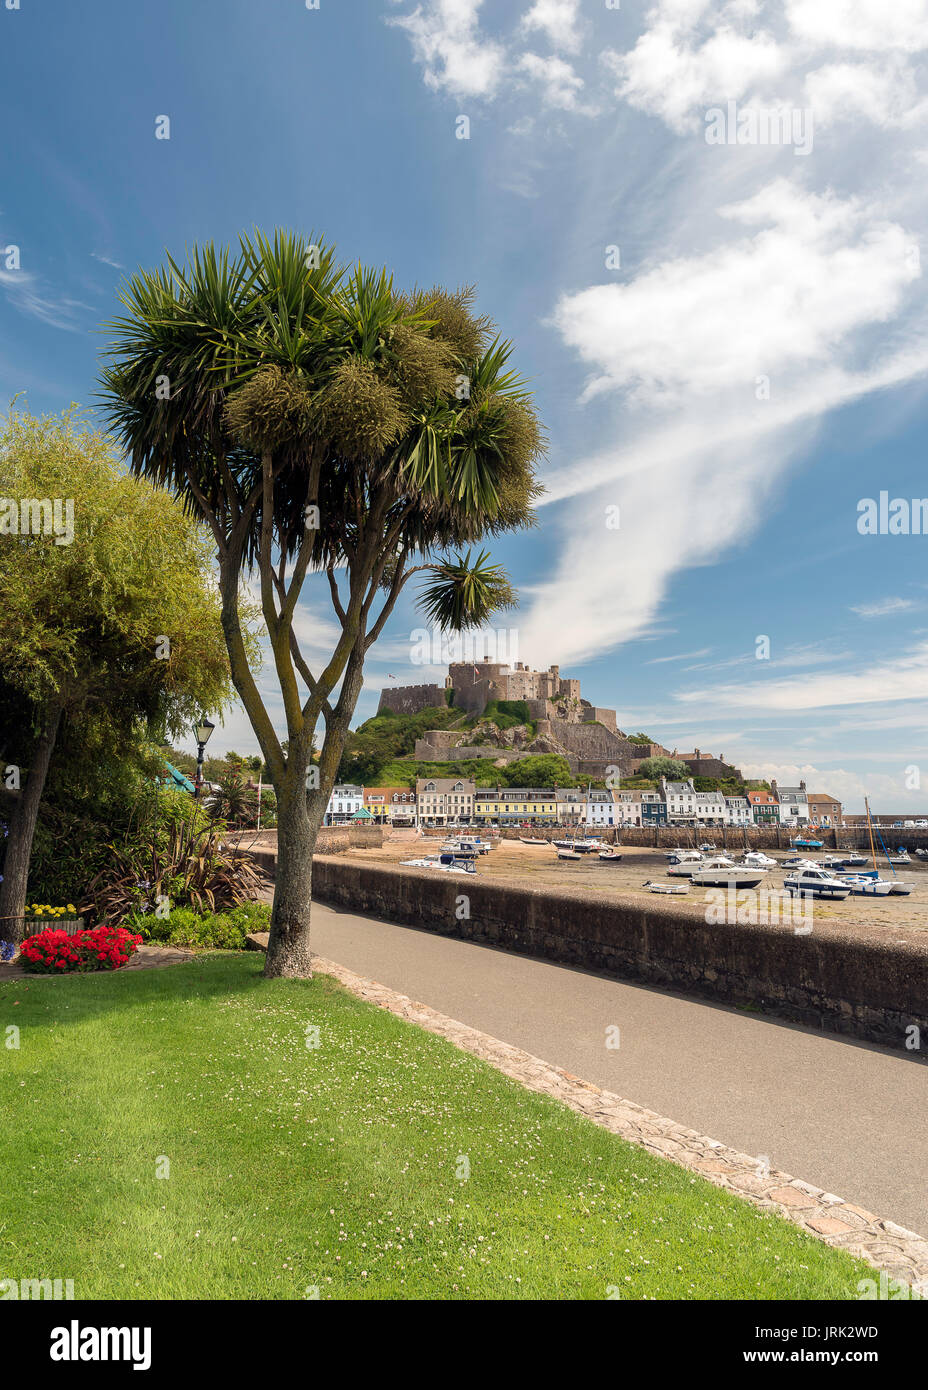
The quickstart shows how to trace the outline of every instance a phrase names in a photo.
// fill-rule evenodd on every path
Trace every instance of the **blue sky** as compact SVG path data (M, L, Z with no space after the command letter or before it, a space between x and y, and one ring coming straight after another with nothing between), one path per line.
M496 547L523 595L511 619L521 659L581 677L585 695L670 746L718 751L748 771L842 796L849 809L924 809L912 767L928 778L928 536L857 532L861 498L925 496L927 336L923 252L928 165L927 0L667 0L612 9L594 0L324 0L312 11L300 0L95 1L91 4L0 3L0 89L3 93L0 247L19 246L20 270L0 266L0 400L24 390L33 411L92 402L102 335L122 275L204 239L227 241L254 225L325 234L346 258L387 264L402 285L475 282L481 305L515 341L518 366L533 382L550 443L539 529ZM419 625L410 593L372 654L357 717L373 714L381 685L441 674L411 664L410 633ZM708 111L730 112L740 115L784 109L801 113L795 144L708 143ZM324 593L310 585L299 626L309 654L322 651L334 625ZM231 711L215 747L257 748L241 711ZM159 115L171 117L171 140L154 139ZM769 637L770 659L757 659L758 638Z

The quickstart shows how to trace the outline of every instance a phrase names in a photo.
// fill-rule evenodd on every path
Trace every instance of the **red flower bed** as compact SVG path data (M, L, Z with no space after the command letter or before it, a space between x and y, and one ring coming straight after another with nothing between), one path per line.
M125 966L143 939L123 928L101 926L96 928L82 930L72 935L62 930L50 928L25 939L20 946L20 962L25 970L35 973L63 973L77 971L112 970Z

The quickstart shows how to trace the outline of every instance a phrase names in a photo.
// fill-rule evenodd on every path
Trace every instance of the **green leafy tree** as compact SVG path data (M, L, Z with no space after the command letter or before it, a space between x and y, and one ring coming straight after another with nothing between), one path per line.
M660 756L643 760L638 769L637 776L652 780L658 780L662 777L676 781L690 779L690 770L684 762L668 757Z
M178 733L188 729L202 707L217 708L231 696L218 597L210 577L210 547L202 527L168 494L122 471L109 442L70 414L40 419L13 411L0 430L0 614L0 667L21 711L16 746L4 737L5 780L21 783L11 811L0 901L3 936L20 939L34 832L48 774L60 738L83 724L111 741L137 739L140 728ZM73 504L73 524L56 537L30 525L24 534L20 503L30 498Z
M195 250L184 267L171 258L162 269L135 275L121 297L126 312L112 323L112 355L103 379L107 408L134 470L169 488L210 525L216 543L225 635L235 684L261 748L278 801L278 865L265 974L309 976L312 854L362 684L364 660L413 574L428 572L421 602L431 618L457 628L478 627L515 598L507 579L477 542L528 525L539 489L533 467L542 443L530 395L508 365L511 349L474 310L471 290L400 293L385 270L339 267L330 246L280 233L241 238L238 254L209 245ZM286 720L286 752L256 683L242 634L239 593L250 574L259 582L263 615ZM299 644L293 617L309 574L324 576L339 630L329 656L312 669ZM312 763L312 739L323 725L318 762Z

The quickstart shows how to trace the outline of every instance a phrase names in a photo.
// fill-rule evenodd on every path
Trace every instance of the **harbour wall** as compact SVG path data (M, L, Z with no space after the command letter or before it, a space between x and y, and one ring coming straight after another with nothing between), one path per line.
M708 924L703 913L650 900L608 900L577 890L527 888L335 858L320 858L314 863L313 894L321 902L418 928L651 985L713 998L726 1004L758 1008L809 1025L903 1049L914 1035L921 1039L919 1058L928 1046L928 938L893 942L876 931L830 923L816 926L810 935L797 935L791 925Z

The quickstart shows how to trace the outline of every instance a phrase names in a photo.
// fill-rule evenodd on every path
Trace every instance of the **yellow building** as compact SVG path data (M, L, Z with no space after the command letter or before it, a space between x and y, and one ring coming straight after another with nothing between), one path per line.
M501 788L476 788L474 795L474 821L479 824L513 825L523 823L553 825L557 823L557 799L554 789L528 788Z

